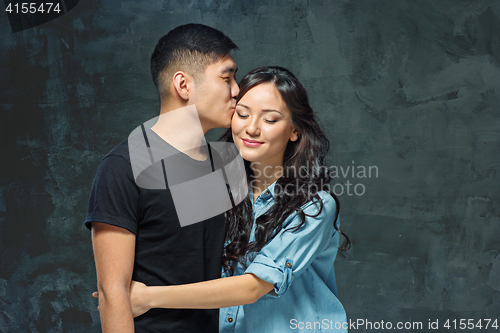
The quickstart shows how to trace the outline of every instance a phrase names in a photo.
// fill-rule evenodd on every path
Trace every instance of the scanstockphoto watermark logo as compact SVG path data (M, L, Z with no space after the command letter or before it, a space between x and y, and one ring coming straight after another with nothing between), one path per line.
M364 195L366 192L366 186L364 183L365 179L378 178L379 171L378 166L370 165L367 166L363 165L357 165L353 159L351 165L343 166L339 166L333 165L327 168L330 177L334 183L331 187L331 192L338 196L344 195L353 196L353 195L360 196Z
M204 136L195 105L170 111L152 119L139 126L129 135L128 145L134 180L139 187L152 190L169 188L181 227L193 224L223 213L241 203L248 194L248 187L254 187L252 183L248 184L243 159L234 143L222 142L213 142L209 144L203 140ZM318 191L328 190L338 196L350 195L363 196L367 191L361 180L374 177L378 179L378 167L357 165L352 160L352 165L344 166L317 167L308 164L295 168L259 168L254 161L254 179L261 178L261 171L266 178L286 177L295 180L283 186L276 184L275 193L285 192L290 195L302 195L311 199ZM304 184L303 179L311 178L311 172L328 176L335 181L342 178L343 182ZM193 160L192 155L209 157L202 162ZM179 137L189 138L194 137L201 141L182 141ZM174 148L181 142L182 149Z
M374 178L378 178L379 174L378 166L370 165L357 165L353 160L350 165L345 166L341 165L337 165L314 167L308 164L298 167L293 166L285 168L281 167L273 168L269 166L262 168L259 167L259 162L253 162L252 166L257 179L263 176L267 178L276 178L282 175L289 179L296 179L296 181L283 186L276 184L275 191L277 193L283 192L289 195L298 194L313 194L321 190L328 190L338 196L346 195L349 196L363 196L367 191L364 181ZM312 184L305 184L299 179L309 178L312 171L317 175L328 175L332 182L323 182Z
M182 227L197 223L226 212L244 200L248 193L248 187L243 159L234 143L220 142L213 142L209 144L205 141L202 129L195 106L191 105L186 107L171 111L154 118L137 127L128 137L129 152L134 179L137 185L142 188L152 190L170 190L179 221ZM189 140L181 141L182 151L174 147L179 136L200 138L201 142L189 144ZM207 157L203 160L196 160L195 155ZM165 140L161 135L175 133Z
M498 322L498 318L463 318L429 319L422 321L388 321L382 320L374 321L366 319L349 319L346 321L337 321L325 318L320 321L301 321L297 319L291 319L289 328L293 330L308 331L331 331L344 332L356 330L363 330L368 332L379 331L385 332L390 331L396 332L416 331L420 330L442 332L446 331L455 332L459 331L486 330L498 330L499 326Z

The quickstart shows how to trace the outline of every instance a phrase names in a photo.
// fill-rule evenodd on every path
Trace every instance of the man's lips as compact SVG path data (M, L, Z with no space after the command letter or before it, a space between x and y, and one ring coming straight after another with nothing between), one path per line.
M244 145L251 147L255 147L259 146L263 144L264 143L259 141L248 139L242 139Z

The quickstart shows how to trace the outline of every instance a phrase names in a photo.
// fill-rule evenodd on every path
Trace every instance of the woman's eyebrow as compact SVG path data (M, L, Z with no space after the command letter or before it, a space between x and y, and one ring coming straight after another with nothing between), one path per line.
M241 103L237 103L236 107L237 106L240 106L247 109L251 109L249 107Z
M265 112L276 112L280 114L281 115L283 115L281 112L275 109L264 109L260 111Z
M283 115L279 110L273 109L262 109L261 112L274 112L278 113L283 116ZM241 103L239 103L235 106L239 107L238 106L242 107L246 109L250 109L249 107Z

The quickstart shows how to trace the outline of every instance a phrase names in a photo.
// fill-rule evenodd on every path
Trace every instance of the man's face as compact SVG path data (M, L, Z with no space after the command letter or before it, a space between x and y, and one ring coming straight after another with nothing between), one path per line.
M229 53L220 60L207 66L202 81L194 85L194 90L190 94L192 97L200 118L201 124L205 132L213 128L229 128L236 103L235 97L239 94L239 88L235 80L236 64Z

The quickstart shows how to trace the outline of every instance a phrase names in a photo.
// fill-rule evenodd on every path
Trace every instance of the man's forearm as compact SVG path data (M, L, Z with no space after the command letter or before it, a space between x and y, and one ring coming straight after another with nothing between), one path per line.
M128 291L112 292L104 293L101 288L99 295L99 306L102 330L103 333L134 333L134 325L132 312L130 303L130 299Z
M93 223L92 228L92 238L96 267L99 295L99 303L102 331L105 333L134 333L134 326L132 312L130 302L130 286L133 268L135 245L135 235L124 229L102 223Z

